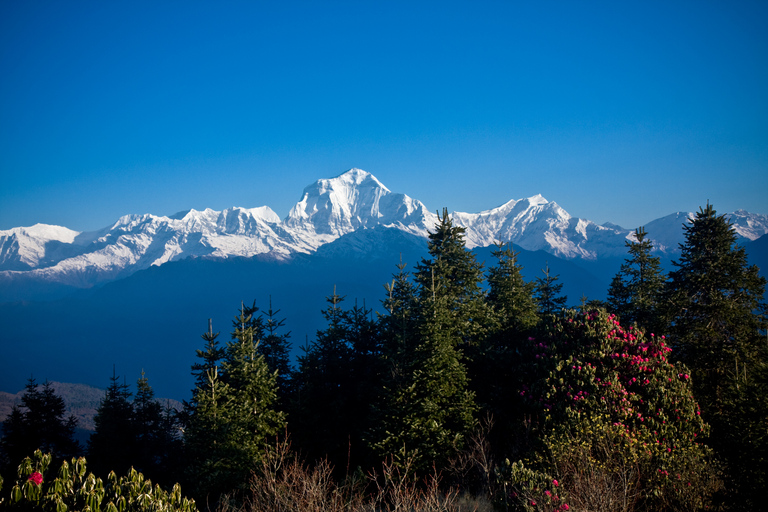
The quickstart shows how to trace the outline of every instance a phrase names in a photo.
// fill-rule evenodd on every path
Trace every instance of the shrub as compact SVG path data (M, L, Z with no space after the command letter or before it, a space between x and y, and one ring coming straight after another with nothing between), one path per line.
M168 493L133 469L125 476L117 477L114 471L110 473L106 484L92 473L87 472L85 458L72 458L70 462L64 461L55 475L50 468L52 456L38 450L19 465L17 472L17 480L10 492L10 496L0 503L0 507L20 510L29 509L62 512L72 511L107 512L145 511L162 512L192 512L197 510L194 501L182 496L180 487L177 483Z

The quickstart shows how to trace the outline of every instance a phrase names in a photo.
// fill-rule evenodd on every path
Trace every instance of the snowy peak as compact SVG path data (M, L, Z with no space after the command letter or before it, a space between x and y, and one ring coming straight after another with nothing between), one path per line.
M46 255L56 251L61 245L73 244L80 233L64 227L44 224L36 224L30 227L20 227L0 231L0 268L5 269L24 270L36 267L46 260Z
M359 169L352 169L332 179L322 179L305 188L301 200L293 207L285 221L285 225L308 235L316 234L328 241L361 228L373 227L380 224L387 225L404 225L423 222L426 209L423 204L403 194L394 194L371 174Z

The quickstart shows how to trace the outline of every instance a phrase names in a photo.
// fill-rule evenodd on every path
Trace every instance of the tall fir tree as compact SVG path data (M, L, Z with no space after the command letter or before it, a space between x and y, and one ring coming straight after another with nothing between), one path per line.
M379 406L379 421L370 438L373 449L382 457L392 456L395 463L404 468L409 467L417 477L423 477L430 468L444 469L450 458L463 448L466 439L473 428L476 409L473 393L469 390L466 369L463 363L457 336L450 327L453 322L447 297L435 293L429 304L422 307L423 315L419 328L420 344L412 346L402 378L389 382Z
M623 323L629 325L636 323L647 332L662 333L667 329L659 310L666 279L661 267L660 258L650 255L654 244L646 238L648 234L642 226L635 230L635 241L625 243L629 255L612 281L608 291L607 304L610 311L618 315Z
M200 361L192 364L192 374L195 378L195 388L193 391L193 396L197 389L203 389L208 383L208 375L211 370L219 366L220 362L224 357L226 352L225 348L220 345L217 339L220 334L219 332L213 333L212 319L209 319L208 327L208 331L201 336L206 343L204 350L196 349L196 355Z
M522 275L522 266L517 263L517 255L511 246L498 242L492 254L498 261L488 269L488 292L487 301L493 312L493 325L482 351L467 364L473 377L472 386L477 395L477 401L482 410L481 417L491 416L494 427L488 434L500 455L508 456L519 439L518 430L518 417L520 413L520 399L518 395L521 359L520 348L539 321L538 305L534 297L534 284L525 281Z
M280 310L273 309L271 295L269 301L269 308L263 321L263 337L259 345L259 351L263 355L270 370L277 373L278 396L283 403L290 393L290 379L292 372L290 360L291 343L289 342L290 332L278 332L285 326L285 319L278 318Z
M188 457L188 466L191 480L197 484L198 496L203 497L208 496L215 500L220 494L244 487L251 472L263 454L263 450L269 438L278 434L285 427L285 414L275 409L277 397L276 374L270 371L257 348L258 344L254 338L255 322L242 304L240 313L234 322L233 340L227 344L221 366L210 369L205 373L207 381L204 387L197 389L190 404L185 433L185 440Z
M483 265L477 262L474 254L466 248L464 238L465 228L454 225L445 207L442 216L438 214L438 220L434 232L430 232L428 246L430 258L423 258L416 268L414 276L419 292L420 304L435 304L433 296L446 299L442 304L448 309L449 314L443 327L451 330L451 338L456 341L460 349L475 346L481 342L487 333L486 326L490 312L485 302Z
M24 458L38 449L46 453L50 453L59 458L71 457L79 454L81 450L79 443L73 439L78 420L73 414L66 418L66 403L55 391L51 382L47 381L39 386L33 378L29 378L21 399L21 407L14 406L10 415L3 423L3 436L0 442L0 448L6 465L5 469L13 468Z
M507 246L501 242L497 242L496 247L491 253L498 261L493 267L489 268L487 281L489 289L487 299L494 312L498 325L497 329L506 338L511 338L532 328L538 323L538 306L534 298L534 284L525 281L522 275L522 266L517 263L518 254L512 250L511 243Z
M677 269L669 273L667 317L672 320L671 335L677 356L691 369L694 391L702 407L702 416L712 425L711 445L729 463L729 502L734 510L759 506L762 498L757 489L765 485L768 460L758 460L746 465L744 454L766 454L763 441L768 438L768 411L765 400L748 404L749 393L759 389L765 376L764 369L767 362L765 345L766 327L764 295L766 283L756 266L748 266L745 249L736 245L736 235L727 219L707 203L684 228L685 236L679 261L673 262ZM750 414L743 414L745 408L758 408ZM744 437L744 432L752 432L751 436Z
M121 383L113 368L113 373L106 391L105 397L101 400L94 419L95 428L88 441L87 457L90 466L95 474L104 477L113 470L118 474L125 474L134 463L135 431L133 423L133 408L130 400L132 394L127 384Z
M382 332L382 355L385 367L384 381L390 386L394 386L402 379L409 364L411 355L419 341L417 317L418 300L416 287L411 278L410 274L406 269L406 264L401 260L397 267L398 271L394 275L391 283L385 284L386 298L382 303L386 312L379 320L379 327Z
M294 377L294 397L291 410L291 432L297 445L312 460L327 458L333 464L338 477L369 462L369 454L364 439L371 421L371 407L380 388L381 366L379 333L370 309L356 305L348 311L340 307L344 297L337 295L335 288L333 295L327 297L328 307L323 312L327 325L326 329L318 331L315 342L304 348L305 354L299 357L299 365Z
M547 264L542 272L545 276L536 278L535 295L539 308L539 312L543 315L551 315L561 313L567 302L567 295L561 295L563 284L559 282L559 275L552 275Z

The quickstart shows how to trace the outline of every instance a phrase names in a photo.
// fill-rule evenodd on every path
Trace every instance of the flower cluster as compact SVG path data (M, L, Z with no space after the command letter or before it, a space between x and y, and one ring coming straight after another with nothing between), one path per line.
M649 477L663 480L669 478L669 469L685 458L703 456L702 447L697 444L697 436L707 430L692 392L690 375L685 367L668 361L671 350L664 336L646 335L634 326L623 327L616 316L601 310L583 313L571 312L555 321L537 336L528 339L533 371L530 386L520 392L531 408L540 410L551 442L573 443L577 439L587 449L602 436L608 436L615 447L624 451L623 457L636 463L649 464Z

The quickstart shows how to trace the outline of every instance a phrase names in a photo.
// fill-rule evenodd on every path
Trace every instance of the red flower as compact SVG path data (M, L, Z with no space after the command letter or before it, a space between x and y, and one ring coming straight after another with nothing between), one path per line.
M42 474L38 472L34 472L28 477L28 481L30 481L34 482L38 486L42 484L43 480Z

